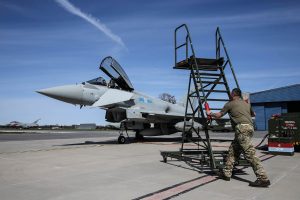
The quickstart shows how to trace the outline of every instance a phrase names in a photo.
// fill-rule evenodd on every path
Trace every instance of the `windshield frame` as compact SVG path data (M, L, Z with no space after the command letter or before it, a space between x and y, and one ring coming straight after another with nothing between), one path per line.
M92 85L96 85L107 86L106 80L102 77L100 75L99 77L86 81L84 81Z
M121 89L129 91L133 91L134 89L134 88L128 77L126 73L120 65L115 59L110 56L106 57L102 60L100 65L99 68L100 69L113 80L114 80Z

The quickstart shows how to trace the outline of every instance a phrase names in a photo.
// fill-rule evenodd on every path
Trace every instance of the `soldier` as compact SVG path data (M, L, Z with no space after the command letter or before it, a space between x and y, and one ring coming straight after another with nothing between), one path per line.
M235 127L235 137L230 146L228 152L228 154L224 169L222 169L218 175L221 178L229 182L232 175L232 172L235 162L239 157L242 152L249 163L250 163L257 178L256 182L252 182L248 185L255 187L268 187L270 184L270 182L263 167L259 158L255 154L255 149L251 141L254 132L253 123L251 116L255 116L255 114L250 106L251 105L242 100L241 91L239 88L234 88L231 93L231 101L226 103L221 111L217 113L213 113L209 111L206 113L214 118L220 118L227 113L229 114L231 118L233 123L233 127Z

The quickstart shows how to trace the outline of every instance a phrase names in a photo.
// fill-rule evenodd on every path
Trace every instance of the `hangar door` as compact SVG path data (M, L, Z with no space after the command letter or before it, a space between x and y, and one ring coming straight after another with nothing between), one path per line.
M271 115L277 114L281 114L282 112L280 103L273 103L271 104L265 104L265 115L266 127L265 125L266 129L264 130L268 130L268 120L273 116Z
M266 130L265 112L265 109L263 104L261 105L252 105L252 107L254 111L256 114L255 119L255 123L257 130Z
M300 105L299 107L300 103L299 101L291 101L293 102L289 102L287 103L287 107L288 113L300 112Z

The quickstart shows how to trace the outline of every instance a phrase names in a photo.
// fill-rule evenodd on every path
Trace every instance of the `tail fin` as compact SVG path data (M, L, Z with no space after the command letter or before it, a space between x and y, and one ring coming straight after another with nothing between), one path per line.
M38 119L32 123L37 124L39 120L40 121L42 119Z

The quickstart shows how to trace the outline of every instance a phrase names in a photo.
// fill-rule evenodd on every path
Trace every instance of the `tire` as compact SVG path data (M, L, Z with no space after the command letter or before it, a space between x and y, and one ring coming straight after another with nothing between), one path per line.
M118 139L118 143L120 144L124 144L126 142L126 138L123 136L119 136Z
M167 157L165 156L163 156L163 162L166 163L167 163Z

